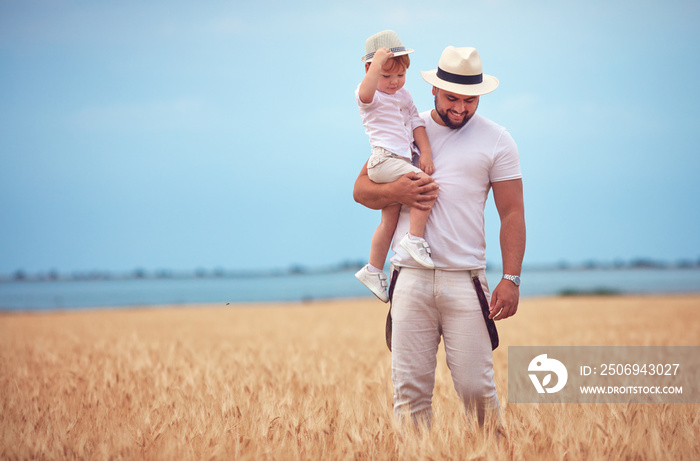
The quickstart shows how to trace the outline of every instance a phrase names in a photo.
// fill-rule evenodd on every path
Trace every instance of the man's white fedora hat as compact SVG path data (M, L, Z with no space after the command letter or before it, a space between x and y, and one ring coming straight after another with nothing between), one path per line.
M481 59L476 49L469 47L457 48L449 45L443 52L439 61L438 69L420 72L425 81L438 88L462 95L475 96L486 94L491 92L499 86L499 80L495 77L483 74Z
M394 57L396 57L414 52L414 50L405 48L402 43L397 33L392 30L386 30L373 35L366 40L365 49L365 55L360 59L364 62L371 62L377 50L381 48L387 48L394 53Z

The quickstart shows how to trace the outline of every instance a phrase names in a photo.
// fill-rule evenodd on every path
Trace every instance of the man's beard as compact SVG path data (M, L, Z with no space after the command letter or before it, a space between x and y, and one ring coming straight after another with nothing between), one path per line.
M451 121L448 116L446 111L443 113L440 112L437 107L437 97L435 97L435 109L439 116L445 124L448 127L452 129L458 129L462 127L470 120L473 115L473 112L471 115L467 114L462 121L458 125Z

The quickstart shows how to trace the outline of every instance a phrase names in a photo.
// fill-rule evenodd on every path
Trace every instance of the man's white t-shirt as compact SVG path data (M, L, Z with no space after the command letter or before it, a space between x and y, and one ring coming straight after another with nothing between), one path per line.
M476 113L461 129L453 129L439 125L431 117L431 110L420 114L425 123L433 155L435 171L432 176L439 186L438 198L430 213L425 232L425 238L431 249L431 257L437 270L469 270L486 268L485 248L484 210L491 183L521 178L518 151L515 142L505 128L481 116ZM390 260L395 266L421 268L398 243L408 231L410 222L409 207L403 206L391 249L396 253Z

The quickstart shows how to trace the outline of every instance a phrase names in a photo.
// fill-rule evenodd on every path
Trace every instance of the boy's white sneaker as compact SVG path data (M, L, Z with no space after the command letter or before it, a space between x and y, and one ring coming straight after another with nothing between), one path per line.
M370 272L367 265L366 265L354 275L377 296L381 301L385 303L389 301L387 290L388 285L387 280L387 276L382 272Z
M400 245L409 253L411 257L424 267L428 269L434 269L434 264L430 256L431 252L427 242L422 238L415 240L411 239L407 233L400 242Z

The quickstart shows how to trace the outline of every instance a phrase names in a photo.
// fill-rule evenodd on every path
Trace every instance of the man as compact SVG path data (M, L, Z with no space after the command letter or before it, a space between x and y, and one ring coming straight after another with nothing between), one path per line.
M409 414L413 421L430 424L437 352L441 337L445 340L446 357L456 390L468 413L475 410L481 425L487 416L497 418L500 409L495 386L492 353L498 342L493 321L508 318L516 313L519 299L519 279L525 244L525 230L522 182L516 143L504 128L476 114L480 96L495 90L499 82L495 77L483 74L481 61L476 49L447 47L440 58L438 69L422 73L424 79L433 86L436 108L422 114L432 149L434 166L433 182L408 174L391 184L375 184L368 179L366 164L355 182L354 199L369 208L380 209L396 201L404 205L394 238L392 263L394 268L391 316L393 327L390 347L392 351L392 378L394 385L394 411L399 418ZM504 275L490 297L485 271L484 205L491 188L501 222L500 237ZM409 206L427 207L434 201L424 237L430 244L435 269L421 268L397 243L408 230ZM479 292L485 293L480 303Z

